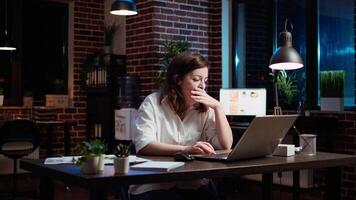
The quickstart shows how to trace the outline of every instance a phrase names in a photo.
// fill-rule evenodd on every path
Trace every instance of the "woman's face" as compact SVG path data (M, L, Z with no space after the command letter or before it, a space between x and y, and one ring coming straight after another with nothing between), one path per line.
M179 87L180 86L182 93L184 97L184 100L187 106L192 106L195 102L191 97L191 92L192 90L196 90L198 88L205 90L206 86L206 83L208 79L208 70L207 66L202 68L196 69L185 75L182 80L178 82Z

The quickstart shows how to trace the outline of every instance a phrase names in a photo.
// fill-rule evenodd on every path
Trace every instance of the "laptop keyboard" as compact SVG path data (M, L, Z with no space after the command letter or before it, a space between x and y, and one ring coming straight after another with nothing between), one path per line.
M226 157L230 154L228 153L219 153L219 154L205 155L204 156L204 157L209 158L228 158Z

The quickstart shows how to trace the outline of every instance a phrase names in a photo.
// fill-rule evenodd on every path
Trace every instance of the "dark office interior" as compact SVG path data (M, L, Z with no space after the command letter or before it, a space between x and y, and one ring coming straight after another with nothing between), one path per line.
M107 143L110 155L118 143L128 143L117 138L117 132L121 123L116 116L119 109L137 110L144 98L159 89L158 77L161 69L165 66L165 58L169 41L185 41L189 49L203 55L209 61L209 78L207 82L207 93L218 100L220 89L265 89L266 93L264 111L266 115L276 115L276 106L282 115L299 115L283 142L299 146L299 133L316 134L316 151L340 155L356 155L355 44L355 13L356 9L354 0L177 0L134 0L138 15L120 16L109 14L113 3L122 0L0 0L0 42L9 41L17 48L11 51L0 50L0 127L8 121L26 119L35 122L40 136L33 151L17 158L45 159L51 157L78 156L77 145L97 137ZM261 172L241 171L224 176L208 173L213 179L223 199L266 199L287 200L331 199L325 195L330 193L344 200L356 200L355 158L329 158L334 160L322 160L315 166L307 161L288 168L281 164L271 167L271 176L263 176ZM303 67L296 69L272 70L270 66L271 58L283 42L280 35L284 30L292 34L292 46L300 56ZM79 181L74 184L62 180L59 173L54 175L52 196L56 199L94 199L102 194L93 192L83 183ZM19 164L16 175L17 185L16 194L27 199L44 199L40 191L43 186L43 176L23 170ZM0 199L13 191L13 160L0 151ZM233 134L235 146L256 115L247 113L227 115ZM124 199L126 187L108 187L107 199ZM340 86L335 82L325 86L324 75L338 73L342 79ZM331 97L338 102L330 103L325 97ZM268 180L273 184L266 187L264 180ZM335 184L330 184L330 178L336 178ZM130 183L140 179L134 176ZM124 115L131 117L131 110ZM189 174L198 177L199 172ZM30 96L30 102L24 100ZM272 171L275 166L279 171ZM334 171L336 176L330 175ZM180 177L175 174L171 177Z

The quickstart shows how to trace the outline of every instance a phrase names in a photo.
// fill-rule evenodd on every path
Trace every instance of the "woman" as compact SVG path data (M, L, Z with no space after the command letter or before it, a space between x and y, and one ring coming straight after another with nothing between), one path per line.
M216 149L230 149L232 144L232 132L220 103L205 92L206 84L208 77L208 64L204 57L195 52L184 52L174 57L167 70L166 78L160 92L149 95L140 106L136 120L136 129L133 136L133 140L138 154L145 155L173 155L178 152L184 152L192 154L214 154ZM201 198L205 195L211 199L214 194L207 186L210 180L204 179L199 180L139 185L131 186L129 190L132 199L192 199L197 197Z

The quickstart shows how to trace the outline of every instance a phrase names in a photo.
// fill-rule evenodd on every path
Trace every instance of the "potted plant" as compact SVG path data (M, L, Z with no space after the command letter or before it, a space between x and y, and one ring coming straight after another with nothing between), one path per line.
M279 73L279 74L277 77L277 87L280 93L282 98L281 101L287 105L289 105L291 104L293 99L297 93L298 92L296 84L295 74L292 74L288 76L286 72L283 70L282 69Z
M81 166L81 171L86 174L94 174L104 170L104 163L105 153L107 150L107 144L105 144L102 140L98 139L95 139L88 142L84 142L76 146L75 149L79 154L80 156L75 162L76 164Z
M344 86L345 72L341 70L336 70L332 71L322 71L320 74L320 106L322 111L343 111L344 107Z
M32 107L33 103L33 93L30 91L25 91L23 97L23 106L26 107Z
M163 56L161 69L159 70L157 75L156 78L155 78L158 83L161 83L163 81L166 74L167 68L169 65L174 56L175 56L180 53L188 50L189 49L189 45L188 41L184 40L167 40L163 43L164 51Z
M298 91L296 83L296 77L295 73L288 75L285 70L282 70L277 73L271 72L270 75L272 79L270 80L274 80L274 76L278 76L277 77L275 84L277 85L278 91L279 96L281 97L280 100L284 107L285 106L289 106L291 105L294 98L297 95Z
M129 167L129 157L131 145L133 143L127 144L123 144L121 143L120 145L119 143L114 151L115 156L117 156L114 159L114 165L115 173L119 174L122 173L128 173Z

